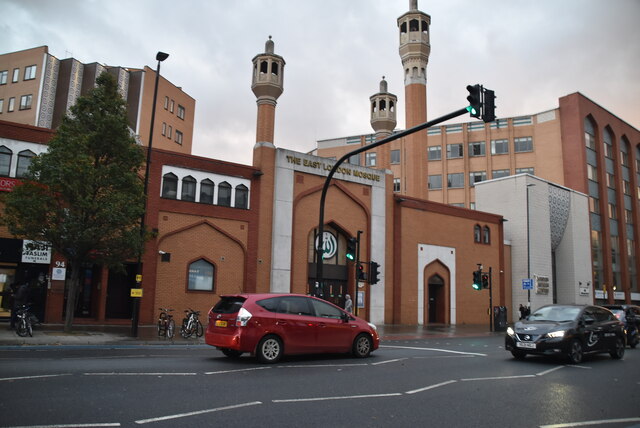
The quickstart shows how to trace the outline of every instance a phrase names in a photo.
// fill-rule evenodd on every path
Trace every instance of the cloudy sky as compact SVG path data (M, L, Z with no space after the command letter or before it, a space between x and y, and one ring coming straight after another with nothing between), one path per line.
M410 9L408 0L88 0L2 0L0 54L47 44L50 53L60 59L72 56L84 63L92 62L138 68L147 65L155 68L155 53L160 50L171 54L162 66L161 74L196 99L196 110L193 154L250 165L255 138L256 104L251 88L252 57L262 52L269 35L273 37L276 53L285 58L284 92L277 102L275 146L305 152L314 149L317 140L372 132L369 122L369 96L378 92L381 76L386 76L389 91L398 96L398 128L404 129L404 96L402 66L398 53L397 18ZM418 0L419 9L431 16L431 53L427 73L428 117L434 118L466 106L466 84L478 83L495 90L498 118L536 113L557 107L559 97L579 91L635 127L640 129L640 0Z

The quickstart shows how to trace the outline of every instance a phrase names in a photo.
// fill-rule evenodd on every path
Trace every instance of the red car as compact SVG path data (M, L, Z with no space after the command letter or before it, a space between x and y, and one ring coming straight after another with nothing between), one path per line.
M206 343L219 349L228 357L238 357L244 353L254 354L262 363L275 363L285 354L330 353L345 353L352 352L355 357L364 358L379 346L379 337L375 325L354 316L336 306L321 299L309 296L292 294L239 294L221 296L220 300L209 312L209 321L205 337Z

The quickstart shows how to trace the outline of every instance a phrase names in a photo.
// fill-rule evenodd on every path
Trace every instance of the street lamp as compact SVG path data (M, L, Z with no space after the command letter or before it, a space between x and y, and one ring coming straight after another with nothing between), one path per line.
M530 221L529 216L530 218L529 199L529 188L535 186L535 184L531 183L526 185L526 198L527 220L527 279L531 279L530 266ZM530 288L527 291L528 305L529 310L531 306L531 297Z
M152 147L154 124L159 80L161 63L169 57L169 54L159 51L156 56L157 64L153 100L151 108L151 114L149 138L147 152L144 181L144 208L140 222L140 233L142 238L144 238L145 223L145 219L147 207L147 199ZM140 304L140 297L133 297L132 327L131 332L132 337L138 337L138 327ZM144 240L138 257L136 281L137 288L142 289L142 250L144 247Z

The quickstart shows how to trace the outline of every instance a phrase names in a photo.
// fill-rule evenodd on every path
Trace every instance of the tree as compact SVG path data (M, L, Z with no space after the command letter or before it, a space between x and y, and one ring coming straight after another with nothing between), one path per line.
M141 233L139 221L144 211L144 195L142 178L140 173L144 160L143 150L136 143L128 127L125 103L119 94L115 77L103 72L96 80L97 86L86 96L80 97L64 120L49 144L48 151L34 158L22 183L5 196L4 222L12 234L20 238L50 243L54 251L66 258L70 272L67 284L67 299L64 332L71 332L77 298L79 294L82 268L92 264L100 264L121 269L124 261L141 254L145 236Z

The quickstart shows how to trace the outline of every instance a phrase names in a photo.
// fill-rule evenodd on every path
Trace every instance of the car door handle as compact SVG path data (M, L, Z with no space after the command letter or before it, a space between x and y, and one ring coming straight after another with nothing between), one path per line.
M317 326L320 327L326 327L326 324L324 323L318 323Z
M276 320L276 325L286 325L287 323L287 322L282 320L278 320L277 322Z

